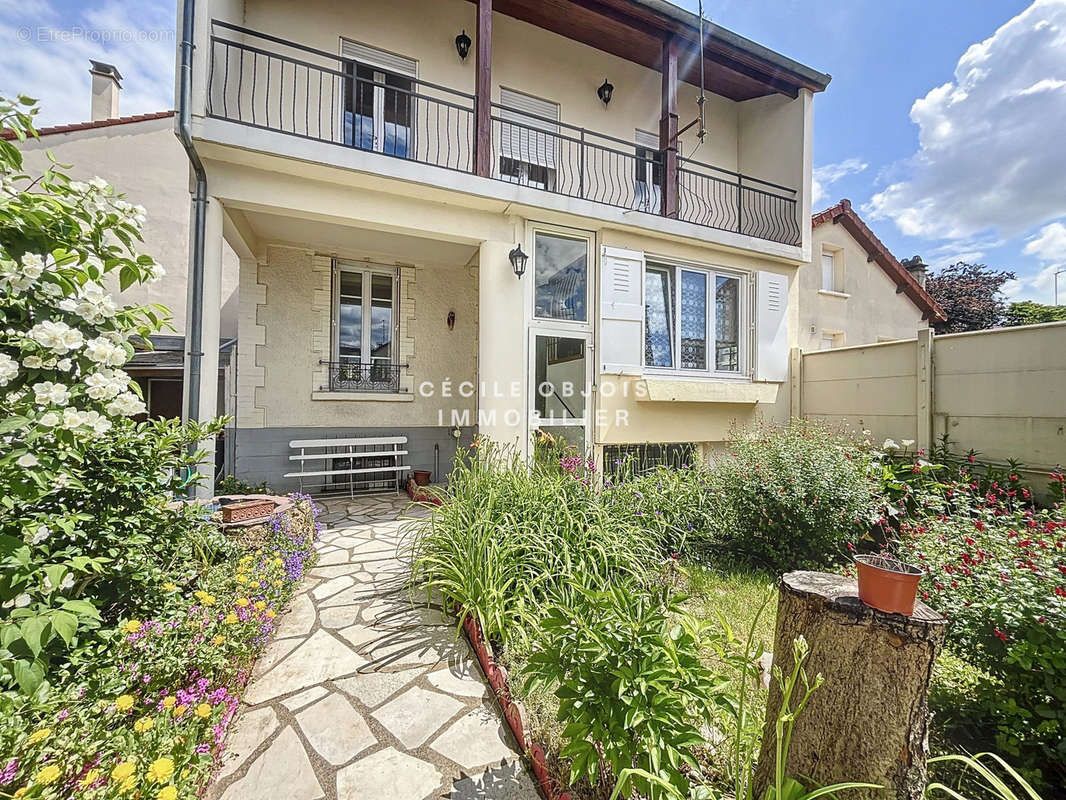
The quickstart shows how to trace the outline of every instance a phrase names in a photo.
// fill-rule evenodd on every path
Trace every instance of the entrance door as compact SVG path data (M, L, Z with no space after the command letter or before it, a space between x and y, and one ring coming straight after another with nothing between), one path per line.
M530 332L530 380L529 426L534 442L541 431L549 434L559 442L572 446L577 454L584 455L590 446L590 429L592 361L589 345L592 338L586 334L575 334L570 331L535 329Z

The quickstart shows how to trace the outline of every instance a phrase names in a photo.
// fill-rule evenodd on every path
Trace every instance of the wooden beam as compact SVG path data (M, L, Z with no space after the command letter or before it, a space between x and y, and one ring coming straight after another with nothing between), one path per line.
M661 113L659 137L659 144L664 160L664 169L661 210L664 216L676 218L678 213L678 172L677 139L678 124L677 91L678 82L677 67L677 46L675 37L669 35L662 43L662 64Z
M476 23L476 77L475 88L476 120L475 163L477 176L492 177L492 149L491 110L492 88L491 74L492 54L492 0L477 0Z

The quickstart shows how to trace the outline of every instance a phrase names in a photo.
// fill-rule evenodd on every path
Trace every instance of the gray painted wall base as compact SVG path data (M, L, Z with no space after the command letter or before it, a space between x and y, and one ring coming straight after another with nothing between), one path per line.
M404 457L404 463L415 469L434 470L434 444L439 445L439 474L433 474L434 483L443 483L452 468L457 443L448 427L369 428L270 427L238 429L236 437L235 476L251 483L267 482L276 492L285 493L299 489L299 481L294 478L284 478L284 473L299 471L299 462L288 461L288 457L295 453L289 447L289 441L300 439L335 439L380 436L408 436L408 455ZM459 447L469 446L475 432L464 428Z

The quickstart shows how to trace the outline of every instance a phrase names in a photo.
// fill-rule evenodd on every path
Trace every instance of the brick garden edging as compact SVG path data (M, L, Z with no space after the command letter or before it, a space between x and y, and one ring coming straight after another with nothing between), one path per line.
M555 785L548 772L546 757L543 749L539 744L528 741L525 735L521 712L517 703L513 700L505 669L496 665L495 661L485 645L482 629L476 618L468 615L463 622L463 630L499 703L505 719L519 745L528 757L537 780L540 791L547 800L571 800L571 795L562 788Z

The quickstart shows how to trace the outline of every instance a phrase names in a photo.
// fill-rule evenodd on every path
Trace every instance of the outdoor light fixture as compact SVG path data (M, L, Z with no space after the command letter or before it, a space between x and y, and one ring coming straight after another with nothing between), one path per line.
M611 100L612 94L615 87L605 78L604 82L597 90L597 95L606 107Z
M471 39L465 32L464 28L461 33L455 38L455 44L457 52L460 58L465 61L469 53L472 43Z
M525 271L528 255L523 252L520 244L509 252L509 259L516 275L520 280Z

